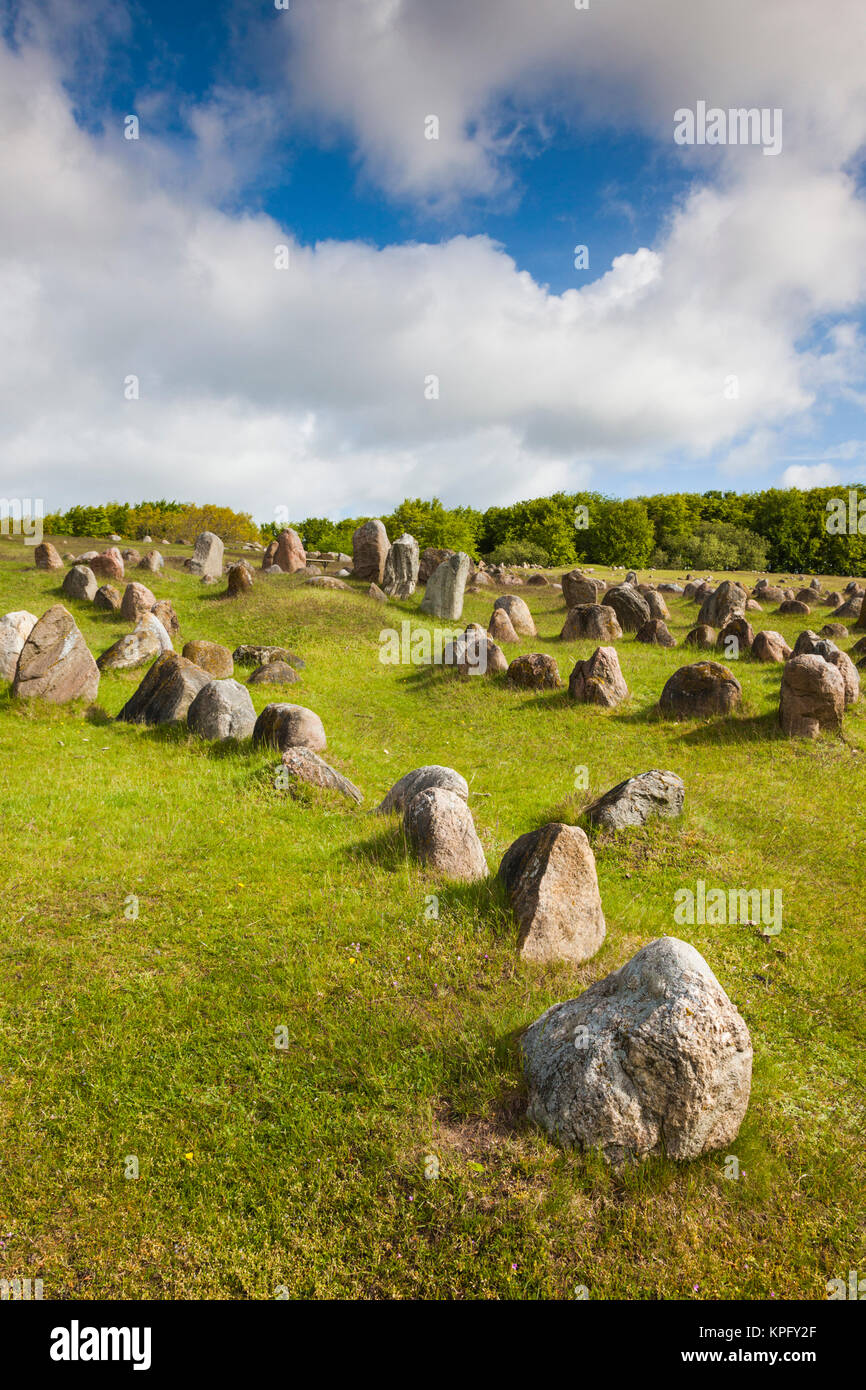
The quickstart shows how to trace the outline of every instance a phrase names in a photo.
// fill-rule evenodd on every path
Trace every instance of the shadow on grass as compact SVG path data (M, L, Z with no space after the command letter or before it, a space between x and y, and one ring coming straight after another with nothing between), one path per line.
M345 853L349 861L371 863L385 870L396 871L404 865L408 854L408 849L402 827L402 823L390 823L386 821L381 830L347 847Z

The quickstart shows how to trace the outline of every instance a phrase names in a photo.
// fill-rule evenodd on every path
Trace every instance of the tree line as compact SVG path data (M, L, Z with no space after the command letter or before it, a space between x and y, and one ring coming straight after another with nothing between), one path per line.
M421 545L463 550L487 561L543 567L571 566L579 563L704 570L770 570L858 575L866 571L866 485L854 484L808 489L769 489L753 493L721 492L660 494L620 500L591 491L564 493L481 510L463 506L448 508L439 500L405 499L392 513L380 516L391 540L408 531ZM229 543L270 539L289 523L272 521L258 526L249 515L224 507L163 501L134 504L109 503L99 507L77 507L44 518L47 534L102 537L114 533L132 541L144 537L192 540L200 530L213 530ZM291 522L307 548L351 553L353 531L370 516L337 519L310 517Z

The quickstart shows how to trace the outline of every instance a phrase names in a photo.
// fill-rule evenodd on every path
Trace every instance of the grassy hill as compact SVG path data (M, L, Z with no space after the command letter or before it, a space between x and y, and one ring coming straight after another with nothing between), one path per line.
M43 1277L46 1298L398 1297L567 1298L582 1284L594 1299L826 1298L825 1281L864 1264L864 981L863 817L866 699L846 714L844 737L788 742L775 725L781 668L739 660L743 712L724 722L662 723L652 709L668 676L695 654L642 646L629 634L616 644L632 701L613 712L573 704L564 693L514 693L492 680L379 662L379 629L417 615L419 597L383 608L359 593L316 591L287 576L264 580L238 601L168 565L162 577L130 572L177 607L183 638L286 645L307 661L299 686L250 688L257 711L274 698L307 704L325 721L328 760L364 790L362 808L324 792L294 798L273 788L275 755L202 743L184 730L145 729L112 722L144 671L103 675L97 709L57 708L0 697L4 836L0 989L0 1277ZM616 1174L593 1157L561 1152L525 1121L517 1037L548 1005L578 993L661 934L683 935L702 953L748 1024L756 1052L751 1103L736 1145L742 1177L726 1179L724 1152L681 1165L660 1158ZM516 930L496 886L439 883L406 855L400 822L370 812L406 770L436 761L462 771L491 872L516 836L553 819L577 822L589 792L576 788L576 768L587 767L590 794L652 767L675 770L687 785L682 819L593 838L608 934L601 952L583 968L529 966L515 957ZM0 541L0 612L66 602L96 655L130 628L121 618L60 597L62 574L38 572L20 541ZM674 925L674 893L700 879L713 886L782 889L785 926L769 941L753 926ZM563 678L596 644L558 640L566 608L558 591L523 587L540 634L506 651L555 654ZM795 635L830 612L821 608L809 620L756 612L752 624ZM667 597L678 641L696 620L696 605ZM464 618L487 624L495 594L468 596Z

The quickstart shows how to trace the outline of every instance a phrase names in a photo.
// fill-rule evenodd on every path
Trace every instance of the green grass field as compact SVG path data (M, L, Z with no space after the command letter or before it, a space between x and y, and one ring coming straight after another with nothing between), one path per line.
M420 596L384 609L360 594L314 591L287 576L261 581L240 601L169 566L162 577L129 572L176 605L184 639L288 645L307 661L300 686L250 688L257 711L274 698L308 705L325 721L328 760L364 790L363 807L326 793L290 797L273 789L276 756L112 722L144 671L103 675L97 708L40 706L0 694L5 877L0 948L0 1277L42 1277L45 1298L571 1298L582 1284L593 1299L826 1298L826 1280L866 1267L864 1224L864 823L866 699L846 713L844 737L788 742L775 726L781 667L736 662L744 709L726 722L665 724L652 711L667 676L698 654L642 646L629 634L616 644L632 700L612 713L571 703L565 693L512 693L495 681L379 662L379 629L416 615ZM591 1156L561 1152L525 1121L518 1034L553 1002L573 996L664 933L687 937L704 956L750 1027L755 1055L751 1103L734 1152L743 1172L727 1179L724 1151L682 1166L662 1158L616 1173ZM492 874L515 836L551 820L577 821L588 792L575 789L576 768L587 767L591 794L654 766L679 773L687 786L683 818L593 840L608 931L602 951L581 969L528 966L515 956L516 929L495 885L447 885L407 858L399 820L370 814L387 789L407 770L434 761L462 771ZM711 886L782 889L785 926L769 941L754 926L675 926L674 892L701 879ZM0 612L66 602L96 655L130 626L59 595L63 574L37 572L21 541L0 543ZM562 594L523 588L541 635L507 650L554 653L563 679L595 643L561 643ZM795 634L828 621L828 608L805 619L752 614L753 625ZM668 599L678 640L696 621L697 605ZM496 593L467 597L464 619L487 623Z

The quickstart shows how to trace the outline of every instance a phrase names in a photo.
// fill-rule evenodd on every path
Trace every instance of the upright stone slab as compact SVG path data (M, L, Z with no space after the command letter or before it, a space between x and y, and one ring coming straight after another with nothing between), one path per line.
M223 741L227 739L243 740L251 736L256 722L256 714L249 692L244 685L233 679L216 679L203 686L190 704L187 715L187 723L190 730L205 739Z
M69 569L64 578L62 590L66 597L89 601L94 599L98 588L96 578L92 570L87 565L75 565Z
M606 932L593 853L585 832L578 827L553 823L518 838L506 852L500 865L499 874L519 926L518 951L523 958L543 962L567 961L577 965L591 958L601 946Z
M208 673L177 653L167 653L159 657L147 673L136 691L117 716L118 721L141 724L156 725L184 722L190 705L197 694L212 678Z
M0 678L10 682L14 679L20 654L30 632L37 622L37 616L25 610L15 610L0 617Z
M355 578L382 585L389 546L386 529L381 520L371 519L356 529L352 537L353 557L353 572Z
M287 528L282 531L277 539L276 548L270 563L278 565L284 573L294 573L305 568L306 564L306 554L299 535L291 528Z
M195 542L193 556L184 561L184 569L203 578L216 579L222 575L224 548L223 541L214 533L206 531L198 535Z
M439 565L432 575L425 589L425 594L420 606L420 611L435 617L450 621L457 621L462 617L465 588L471 564L470 558L465 552L459 552Z
M411 535L404 533L390 547L385 565L383 585L384 592L387 596L400 599L405 599L411 596L417 586L420 560L418 543Z
M71 614L59 603L48 609L32 628L20 653L13 684L13 695L23 698L39 698L58 704L78 699L96 700L99 686L99 670Z

